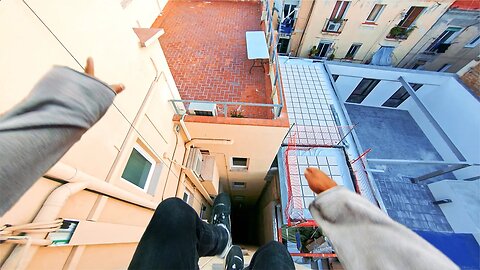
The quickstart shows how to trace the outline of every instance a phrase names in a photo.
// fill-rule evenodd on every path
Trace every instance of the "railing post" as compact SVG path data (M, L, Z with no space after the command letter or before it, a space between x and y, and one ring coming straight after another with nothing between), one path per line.
M172 106L173 106L176 113L176 114L180 114L178 109L174 100L170 100L171 104L172 102Z

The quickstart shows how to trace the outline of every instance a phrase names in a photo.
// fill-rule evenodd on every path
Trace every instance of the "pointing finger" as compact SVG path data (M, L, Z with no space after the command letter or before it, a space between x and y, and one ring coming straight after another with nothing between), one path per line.
M122 84L112 84L114 85L110 85L110 88L117 94L121 93L125 88L126 87Z
M85 68L85 73L91 76L94 76L94 65L93 58L88 56L87 61Z

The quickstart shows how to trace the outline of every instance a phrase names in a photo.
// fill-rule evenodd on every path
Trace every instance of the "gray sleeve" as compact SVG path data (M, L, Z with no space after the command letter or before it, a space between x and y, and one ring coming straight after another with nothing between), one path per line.
M107 85L89 76L66 67L55 67L40 80L29 95L20 103L9 111L0 116L0 217L4 214L33 184L37 180L67 152L73 144L79 140L84 133L102 117L113 102L115 94Z
M394 221L378 208L362 197L342 187L338 186L320 194L310 205L309 209L316 222L331 241L342 264L347 270L356 269L380 269L384 270L393 269L420 269L425 270L432 269L459 269L454 263L439 251L415 233L404 226Z

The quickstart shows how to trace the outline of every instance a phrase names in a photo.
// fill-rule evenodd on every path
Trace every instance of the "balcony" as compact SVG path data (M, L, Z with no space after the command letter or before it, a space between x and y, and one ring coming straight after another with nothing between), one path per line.
M347 21L347 19L327 19L326 21L323 29L322 32L331 33L337 33L337 34L341 33Z
M416 27L415 26L407 27L397 26L399 25L395 26L391 29L386 37L386 38L391 39L402 40L406 40L410 34Z
M163 28L165 33L160 39L167 61L177 86L181 98L172 98L171 102L178 115L186 114L211 117L212 119L227 118L233 122L232 118L262 119L273 120L278 118L283 107L282 91L277 74L276 53L270 49L270 59L262 60L262 66L251 69L253 61L248 59L245 36L246 31L262 30L262 26L258 22L261 17L261 6L259 2L212 2L207 4L200 2L169 1L162 14L152 26Z

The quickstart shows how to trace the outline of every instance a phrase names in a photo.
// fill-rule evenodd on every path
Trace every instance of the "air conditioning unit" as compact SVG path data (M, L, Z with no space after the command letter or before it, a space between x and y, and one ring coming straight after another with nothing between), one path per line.
M217 111L216 104L214 103L199 103L193 102L189 104L188 109L188 113L192 115L207 116L217 116Z
M189 154L186 165L187 168L192 170L195 175L197 178L201 178L202 165L203 161L203 157L199 148L192 148Z
M203 158L203 164L201 172L201 177L203 180L202 184L205 188L209 194L213 196L218 194L219 188L219 175L218 170L216 164L215 157L212 155L204 155Z
M329 21L327 27L327 31L332 32L338 32L341 26L341 23L337 22Z

